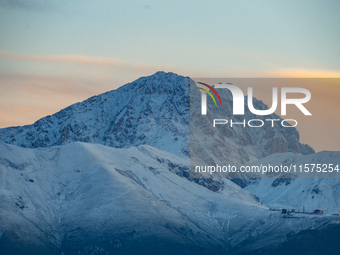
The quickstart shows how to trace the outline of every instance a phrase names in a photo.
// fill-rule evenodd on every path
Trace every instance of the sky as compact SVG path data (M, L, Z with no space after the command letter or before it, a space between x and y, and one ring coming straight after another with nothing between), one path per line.
M174 72L185 76L213 78L218 77L289 77L340 78L340 0L315 0L255 1L251 0L211 1L175 0L121 1L101 0L97 1L81 0L0 0L0 127L30 124L47 115L52 114L69 105L95 95L117 88L142 76L150 75L160 70Z

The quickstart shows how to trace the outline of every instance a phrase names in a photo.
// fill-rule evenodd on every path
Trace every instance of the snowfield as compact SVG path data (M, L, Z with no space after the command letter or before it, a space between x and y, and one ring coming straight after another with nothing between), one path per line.
M38 249L39 253L54 254L78 254L95 249L97 254L132 253L139 249L144 252L161 252L167 250L174 245L182 252L210 254L227 251L240 251L272 247L284 241L288 234L296 233L303 229L312 229L337 223L340 219L331 216L305 215L295 218L284 218L281 213L269 211L267 207L254 200L241 188L230 182L230 194L213 192L176 174L176 168L188 169L188 160L146 145L124 149L111 148L101 145L76 142L61 146L46 148L29 149L0 143L0 228L1 234L0 245L6 249L14 249L20 242L22 249ZM204 247L204 251L199 248Z

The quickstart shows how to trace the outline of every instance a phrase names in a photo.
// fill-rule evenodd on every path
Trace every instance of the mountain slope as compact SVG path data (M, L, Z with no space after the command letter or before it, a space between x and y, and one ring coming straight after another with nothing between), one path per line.
M327 214L340 213L340 182L338 178L340 175L339 171L334 171L331 173L317 173L315 169L313 173L311 172L302 174L294 173L272 174L271 178L253 179L252 180L246 179L247 186L244 189L257 195L263 203L270 207L277 208L295 208L302 212L304 207L307 212L312 212L316 209L322 210ZM301 155L289 153L277 154L273 154L267 157L252 163L251 165L266 165L271 164L272 166L289 165L291 164L297 166L299 172L299 166L303 166L306 164L313 164L322 166L324 164L333 164L333 168L340 167L340 152L325 151L314 154L308 155Z
M250 250L262 247L273 247L286 239L286 234L308 228L317 228L335 221L332 217L319 217L311 215L301 219L283 219L279 213L269 211L268 208L240 193L238 198L225 194L214 193L169 171L168 161L173 164L172 171L182 167L188 169L189 160L146 146L133 147L129 149L117 149L95 144L73 143L56 147L32 149L23 148L0 143L0 244L5 250L23 254L23 250L41 254L79 254L133 254L137 251L146 254L174 254L214 254L238 249ZM237 193L237 186L234 184L233 193Z

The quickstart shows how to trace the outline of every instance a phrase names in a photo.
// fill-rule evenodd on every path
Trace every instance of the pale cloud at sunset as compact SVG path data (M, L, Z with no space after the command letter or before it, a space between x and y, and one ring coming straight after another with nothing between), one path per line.
M0 52L0 58L8 60L30 61L39 62L44 62L66 64L82 65L99 66L105 66L114 68L118 68L131 69L137 71L147 71L149 72L155 68L155 65L147 63L130 62L125 60L111 58L97 57L93 57L82 55L54 55L48 56L21 55L5 52Z

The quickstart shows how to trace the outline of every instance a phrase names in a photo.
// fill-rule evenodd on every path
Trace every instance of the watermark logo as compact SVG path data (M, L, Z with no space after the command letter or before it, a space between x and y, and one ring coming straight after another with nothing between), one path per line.
M222 102L220 97L214 88L223 89L228 89L232 93L233 101L233 115L244 115L244 94L240 88L230 83L224 84L216 84L212 86L201 82L196 82L206 87L205 89L198 85L198 88L203 92L201 95L201 114L206 116L207 112L207 94L211 97L216 105L217 105L215 98L213 96L206 88L210 89L217 97L219 100L222 107ZM311 98L311 94L309 90L303 88L289 87L282 87L281 90L281 115L286 115L287 104L293 104L301 110L304 115L313 115L302 105L308 102ZM256 109L253 105L253 91L252 87L248 87L248 99L247 101L249 110L254 114L262 116L267 115L274 113L277 108L278 102L278 89L274 87L272 90L272 106L268 109L264 110L260 110ZM290 99L286 98L288 93L300 93L305 95L305 98Z
M202 104L202 115L206 115L207 107L207 94L212 98L216 106L217 106L216 100L215 99L213 95L206 89L210 89L217 97L219 101L221 106L223 105L220 97L216 90L211 86L207 84L200 82L196 82L202 86L197 86L202 92L201 96ZM202 87L203 86L205 87Z

